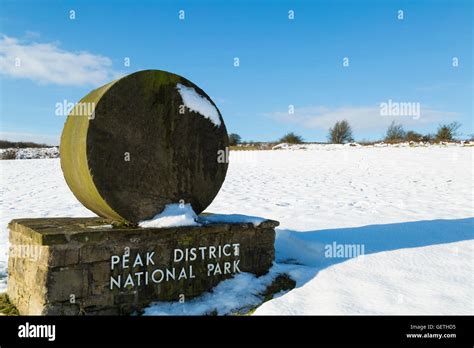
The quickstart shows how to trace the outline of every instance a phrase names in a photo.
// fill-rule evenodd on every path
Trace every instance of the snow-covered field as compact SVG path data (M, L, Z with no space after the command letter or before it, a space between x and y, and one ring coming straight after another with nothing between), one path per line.
M276 244L276 263L269 275L258 279L248 274L242 274L219 285L214 292L183 304L161 303L148 308L146 314L204 314L216 309L219 314L229 313L243 305L256 305L260 300L254 295L261 292L278 272L287 272L298 282L295 289L261 305L255 314L474 314L474 259L473 148L457 146L399 147L315 146L305 149L288 149L269 151L243 151L231 152L229 171L222 189L207 211L215 213L257 215L280 221ZM93 215L76 200L64 182L58 159L0 161L0 291L6 287L7 224L10 219L24 217L83 216ZM330 255L327 251L337 251L341 246L347 250L356 250L361 254Z

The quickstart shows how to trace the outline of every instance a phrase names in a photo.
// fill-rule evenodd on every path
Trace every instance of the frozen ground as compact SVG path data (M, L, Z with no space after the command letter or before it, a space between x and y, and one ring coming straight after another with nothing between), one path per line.
M277 262L269 275L258 279L248 274L242 274L231 280L221 283L215 291L185 304L157 304L147 309L147 314L202 314L217 309L219 314L229 313L243 305L252 306L260 302L256 296L278 272L287 272L298 282L295 289L264 304L257 309L256 314L474 314L474 257L473 148L456 146L440 147L315 147L304 150L244 151L231 152L231 162L226 180L219 194L207 211L224 214L240 214L262 216L280 221L276 242ZM0 288L6 285L7 223L14 217L88 216L93 215L77 201L64 183L58 159L0 161ZM340 246L354 248L365 255L357 257L353 254L328 255L328 251Z

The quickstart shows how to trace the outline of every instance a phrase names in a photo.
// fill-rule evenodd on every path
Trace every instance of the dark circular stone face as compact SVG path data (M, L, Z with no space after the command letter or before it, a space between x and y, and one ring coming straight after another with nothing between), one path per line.
M210 204L217 194L225 178L228 164L218 160L220 155L228 145L228 136L222 117L216 106L205 92L191 82L177 75L162 71L150 70L135 73L120 79L102 96L96 106L94 118L89 122L86 143L88 165L95 185L99 193L111 208L128 221L135 222L151 218L162 211L167 204L178 203L190 203L196 213L200 213Z

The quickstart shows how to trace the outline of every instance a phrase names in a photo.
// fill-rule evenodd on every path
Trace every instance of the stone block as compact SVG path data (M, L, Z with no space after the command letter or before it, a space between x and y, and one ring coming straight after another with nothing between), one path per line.
M229 278L240 272L250 272L259 276L265 274L272 265L274 258L274 246L276 221L266 220L257 226L247 223L214 223L202 226L167 228L112 227L102 218L51 218L47 219L24 219L14 220L9 224L11 248L17 251L10 255L9 268L8 296L22 315L80 315L131 314L157 301L177 301L183 295L188 299L209 291L221 281Z

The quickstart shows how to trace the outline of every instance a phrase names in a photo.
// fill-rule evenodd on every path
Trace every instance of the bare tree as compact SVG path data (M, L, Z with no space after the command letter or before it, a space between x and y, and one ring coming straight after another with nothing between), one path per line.
M235 146L240 143L241 143L241 139L240 135L239 135L235 133L231 133L230 135L229 133L229 145L231 146Z
M279 142L282 143L296 144L300 144L303 142L303 138L300 136L292 132L288 133L281 138L280 138Z
M457 122L451 122L453 123L439 125L435 139L437 140L435 141L452 141L458 134L458 130L461 126L461 124Z
M410 131L412 130L408 131L407 131L405 135L405 140L409 142L411 141L415 142L419 142L422 141L423 137L422 135L414 131Z
M328 138L331 143L340 144L342 144L346 142L351 142L353 141L352 130L347 120L343 120L341 121L337 121L333 127L329 129L329 133Z
M396 124L394 120L392 122L388 128L385 136L384 141L390 143L395 143L400 142L404 140L406 136L406 134L401 124Z

